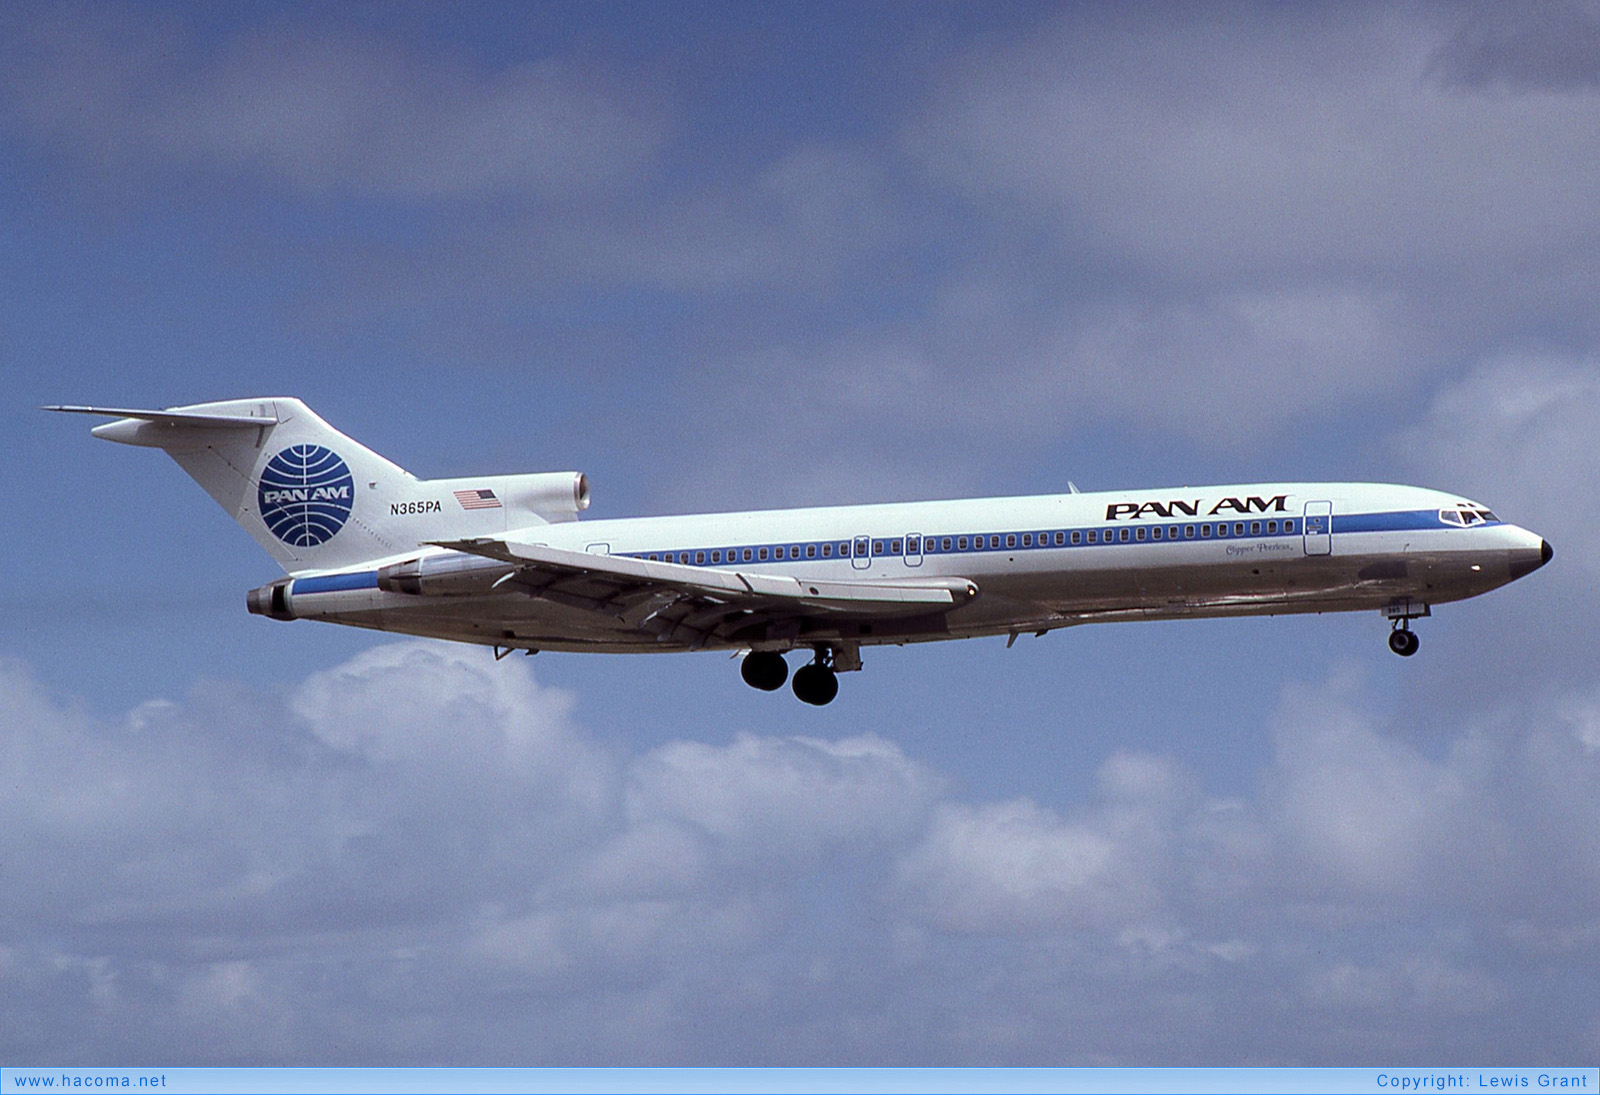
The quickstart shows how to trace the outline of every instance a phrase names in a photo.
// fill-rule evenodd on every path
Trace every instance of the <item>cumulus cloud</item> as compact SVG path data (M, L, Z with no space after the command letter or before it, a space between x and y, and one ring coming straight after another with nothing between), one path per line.
M1550 987L1532 970L1545 954L1592 969L1600 888L1593 694L1575 694L1527 726L1490 721L1465 729L1442 754L1423 749L1357 706L1347 680L1287 690L1253 795L1218 799L1175 759L1128 751L1107 755L1088 801L1053 809L1022 798L972 801L882 737L775 738L743 733L723 746L680 740L630 755L600 748L574 719L573 697L538 685L527 666L435 645L408 643L376 647L274 699L213 685L107 723L45 694L15 662L0 671L4 739L0 843L8 868L0 1011L8 1060L117 1055L194 1061L748 1061L791 1062L1347 1059L1426 1046L1459 1052L1490 1045L1502 1014L1529 1009ZM1582 1017L1558 1009L1542 1043L1569 1053L1584 1038ZM1338 1017L1337 1040L1285 1023L1285 1008ZM1162 1015L1160 1038L1130 1033L1129 1017Z

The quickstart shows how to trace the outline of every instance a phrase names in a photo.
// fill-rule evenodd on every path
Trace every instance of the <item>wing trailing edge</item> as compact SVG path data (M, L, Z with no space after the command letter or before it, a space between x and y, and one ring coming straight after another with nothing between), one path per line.
M582 552L491 538L431 542L438 546L503 562L519 568L507 577L522 584L555 585L567 579L583 579L613 588L630 600L639 596L708 597L722 602L773 607L783 605L818 614L885 615L910 614L954 609L978 596L977 584L963 577L900 581L834 581L650 561L621 556Z

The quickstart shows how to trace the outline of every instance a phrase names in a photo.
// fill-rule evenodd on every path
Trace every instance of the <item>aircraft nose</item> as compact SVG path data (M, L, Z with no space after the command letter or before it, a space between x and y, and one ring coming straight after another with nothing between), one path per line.
M1525 556L1518 552L1516 557L1511 561L1509 568L1510 579L1514 580L1542 567L1548 563L1553 557L1553 549L1549 542L1541 538L1538 558L1533 558L1531 553Z

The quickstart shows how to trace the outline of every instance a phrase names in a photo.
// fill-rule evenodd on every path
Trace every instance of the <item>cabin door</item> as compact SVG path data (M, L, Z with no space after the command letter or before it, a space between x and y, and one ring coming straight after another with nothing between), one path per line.
M1331 501L1308 501L1305 505L1303 534L1304 554L1308 556L1325 556L1331 554L1331 525L1332 505Z

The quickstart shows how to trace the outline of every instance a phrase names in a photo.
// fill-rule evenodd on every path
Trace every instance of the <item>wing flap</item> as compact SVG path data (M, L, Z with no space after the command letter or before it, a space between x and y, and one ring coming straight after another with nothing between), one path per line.
M537 595L562 593L561 586L570 579L584 578L613 593L607 600L628 602L623 618L633 605L659 597L659 604L646 614L658 613L679 598L687 597L749 608L787 607L814 614L891 615L955 608L977 596L977 585L962 578L900 581L836 581L709 568L574 551L549 546L488 538L431 542L437 546L491 558L520 568L505 580L526 586ZM643 594L639 603L628 594Z

